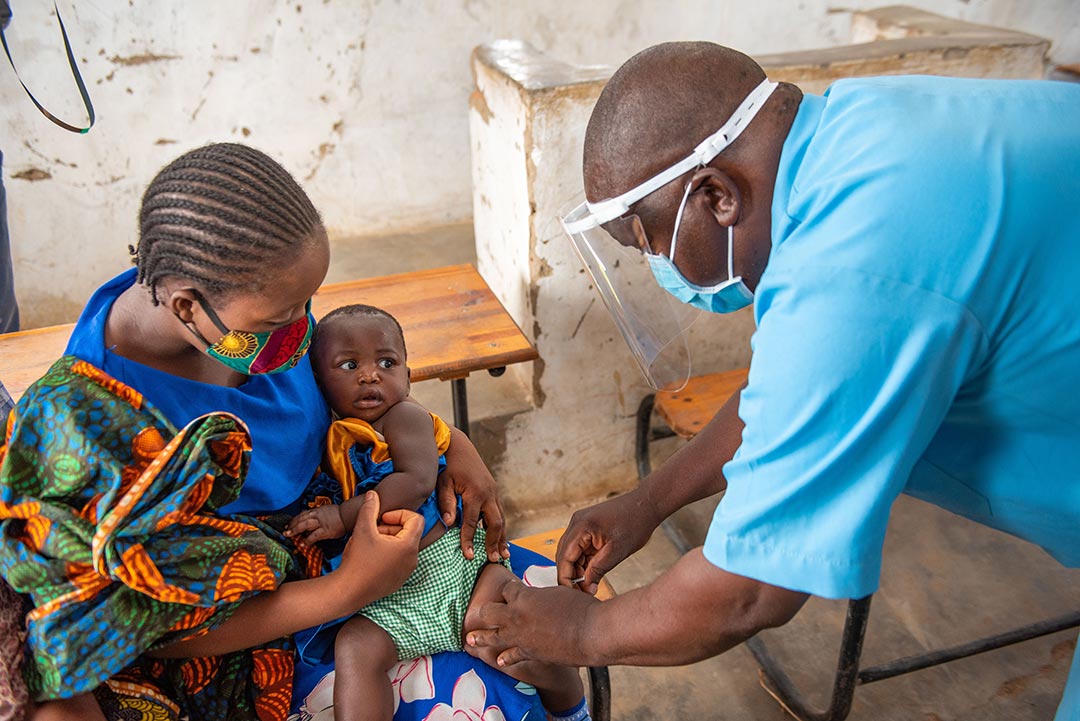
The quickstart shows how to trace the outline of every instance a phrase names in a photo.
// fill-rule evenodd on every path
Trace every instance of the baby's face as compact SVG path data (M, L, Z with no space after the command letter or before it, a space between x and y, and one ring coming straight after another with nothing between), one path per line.
M409 396L409 370L405 363L405 350L403 342L393 323L382 316L339 316L327 327L320 329L319 349L315 371L328 403L338 416L357 418L370 422L375 421L394 405Z

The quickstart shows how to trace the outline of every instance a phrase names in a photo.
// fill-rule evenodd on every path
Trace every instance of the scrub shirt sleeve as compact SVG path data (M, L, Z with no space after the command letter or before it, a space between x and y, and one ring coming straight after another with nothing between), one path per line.
M729 488L717 508L704 547L705 556L714 564L730 572L774 585L831 598L863 597L877 589L885 531L892 502L903 489L910 472L938 428L985 340L980 324L965 308L945 297L905 283L835 267L801 268L797 272L780 270L759 286L755 307L759 325L752 339L753 353L748 384L741 396L740 415L745 424L741 447L724 469Z

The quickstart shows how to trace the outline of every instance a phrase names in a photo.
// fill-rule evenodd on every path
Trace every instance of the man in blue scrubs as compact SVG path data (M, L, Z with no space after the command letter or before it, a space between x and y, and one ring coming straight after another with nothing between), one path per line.
M504 662L533 658L576 665L688 663L720 653L762 629L786 623L810 595L857 599L877 590L888 512L901 491L1038 544L1067 566L1080 566L1080 119L1080 85L1042 81L1000 81L915 77L853 79L836 82L823 97L804 95L793 85L769 83L754 60L709 43L670 43L641 52L617 71L594 108L584 144L585 206L565 227L578 247L597 243L596 234L645 252L659 284L683 301L715 313L753 304L757 324L748 383L695 439L631 493L575 514L559 548L560 581L583 575L586 590L647 540L660 521L685 504L726 489L705 541L652 584L602 604L568 589L514 589L503 604L487 606L482 617L496 629L473 634L474 644L504 647ZM1080 669L1075 659L1058 719L1080 719Z

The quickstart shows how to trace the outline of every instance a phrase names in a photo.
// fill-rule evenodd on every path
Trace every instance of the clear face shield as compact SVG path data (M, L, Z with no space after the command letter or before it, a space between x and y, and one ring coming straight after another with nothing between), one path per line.
M602 226L581 227L591 213L585 202L578 202L562 210L559 220L609 313L650 385L657 390L677 391L684 387L690 375L690 358L686 331L703 312L680 302L657 285L645 255L637 244L628 247L617 240L644 237L637 216L618 218Z
M653 253L643 226L637 215L629 214L630 206L670 182L696 168L705 166L737 138L764 104L777 85L765 79L752 91L723 126L697 146L690 155L620 196L595 203L577 202L563 209L558 219L649 384L657 390L676 391L684 387L690 375L690 356L686 332L703 311L681 302L658 285L647 258Z

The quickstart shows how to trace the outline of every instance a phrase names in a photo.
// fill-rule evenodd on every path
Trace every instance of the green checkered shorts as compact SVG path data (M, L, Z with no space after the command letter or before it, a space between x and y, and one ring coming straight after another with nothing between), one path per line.
M474 540L474 560L467 560L460 551L460 527L449 528L442 537L420 552L417 568L399 590L360 609L359 615L366 617L388 633L397 648L399 660L404 660L449 650L462 651L462 629L465 613L478 576L488 562L485 555L485 534L482 528L477 529Z

